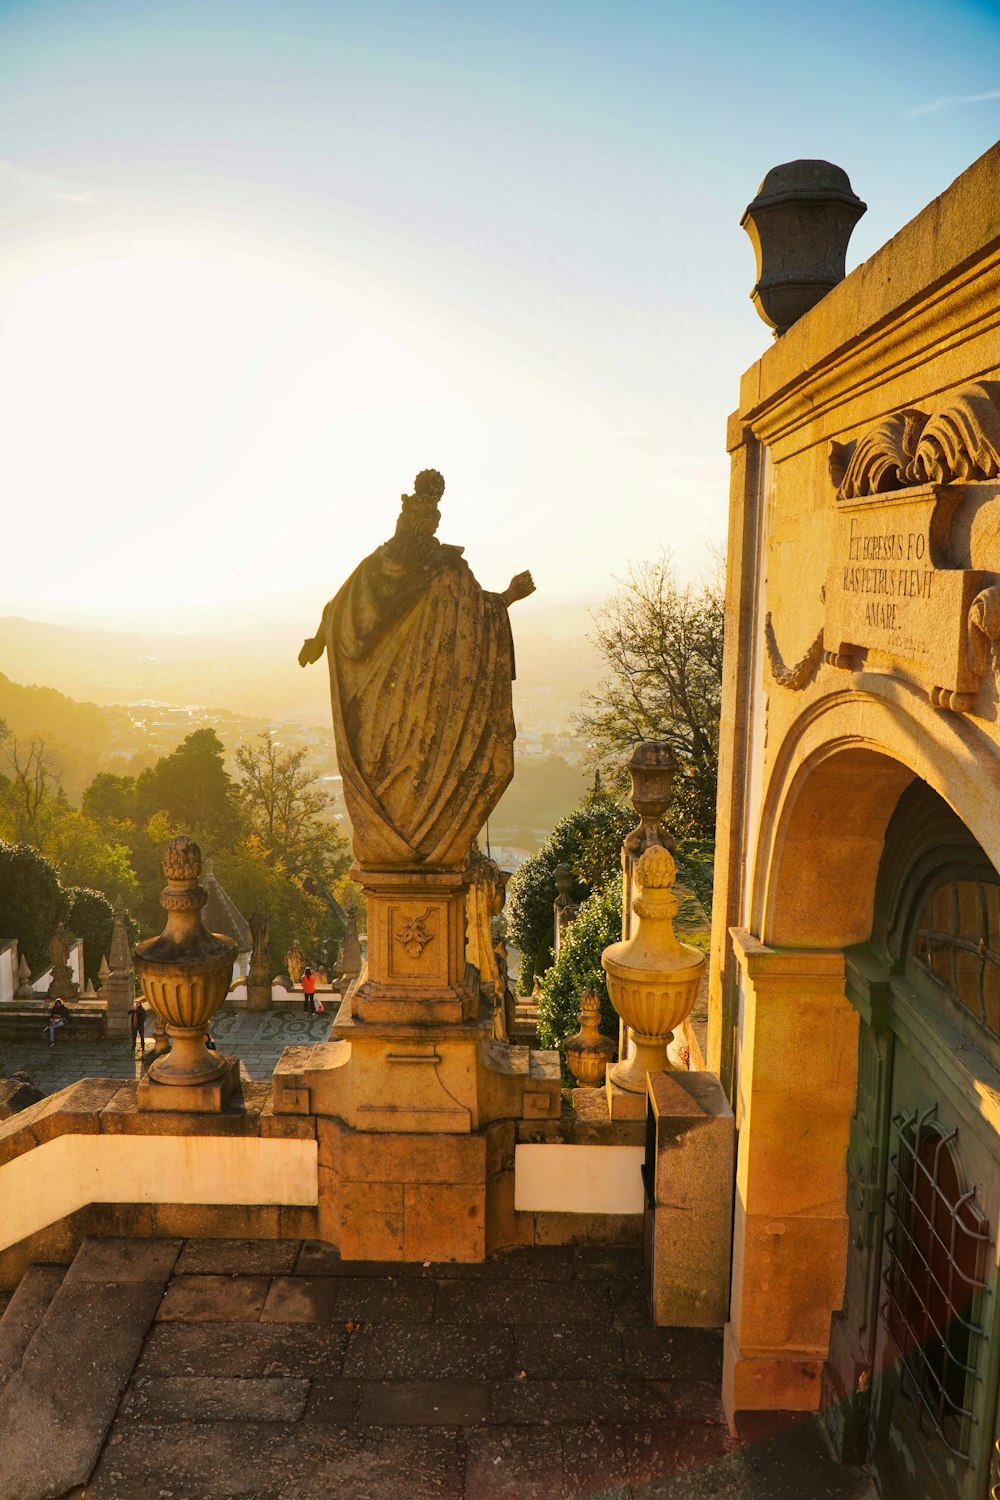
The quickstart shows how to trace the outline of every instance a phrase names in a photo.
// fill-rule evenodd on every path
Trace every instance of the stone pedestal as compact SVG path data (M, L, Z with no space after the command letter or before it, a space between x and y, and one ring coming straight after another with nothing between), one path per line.
M130 971L111 971L101 991L101 996L107 1003L106 1017L107 1036L112 1037L122 1037L130 1035L130 1026L129 1013L135 997L134 974Z
M643 1120L646 1116L647 1110L647 1096L639 1093L625 1090L612 1081L610 1068L604 1086L609 1116L612 1120L627 1121Z
M396 871L362 871L360 876L368 901L368 961L353 992L353 1014L361 1023L459 1023L471 1021L479 1015L479 973L467 963L465 938L467 877L463 871Z
M207 1082L189 1084L161 1083L148 1071L138 1082L136 1100L138 1109L146 1111L220 1113L238 1086L240 1078L240 1062L238 1057L219 1057L223 1069L219 1077Z
M271 1008L272 996L272 987L271 980L266 977L262 979L254 975L252 965L247 984L247 993L246 1008L251 1011L263 1011Z
M645 1174L647 1195L644 1228L646 1274L653 1322L656 1326L722 1327L728 1317L735 1143L735 1119L718 1077L707 1072L649 1073L648 1079L649 1112Z

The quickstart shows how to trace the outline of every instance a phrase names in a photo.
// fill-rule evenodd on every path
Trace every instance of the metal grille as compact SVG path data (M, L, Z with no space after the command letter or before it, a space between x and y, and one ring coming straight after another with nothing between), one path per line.
M955 1145L957 1130L946 1132L931 1121L937 1106L894 1117L886 1237L888 1253L883 1279L886 1295L879 1315L901 1353L899 1376L904 1394L918 1406L922 1429L937 1436L952 1455L969 1462L975 1420L973 1405L985 1335L980 1316L987 1285L983 1279L990 1237L975 1202L975 1188L964 1190Z

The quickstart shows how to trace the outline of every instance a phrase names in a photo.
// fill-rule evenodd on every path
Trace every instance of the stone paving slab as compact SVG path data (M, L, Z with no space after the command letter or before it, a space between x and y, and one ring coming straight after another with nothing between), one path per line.
M328 1247L234 1241L187 1241L179 1251L155 1322L156 1282L88 1280L114 1264L115 1249L91 1244L64 1296L150 1296L144 1345L106 1408L93 1415L95 1468L71 1500L325 1500L571 1500L874 1500L865 1475L836 1466L816 1421L773 1421L733 1439L723 1421L720 1400L722 1345L718 1330L656 1330L636 1318L643 1296L638 1257L582 1249L491 1260L472 1277L454 1277L450 1267L384 1265L353 1276ZM15 1411L30 1458L50 1436L55 1418L43 1403ZM0 1484L1 1500L38 1500L64 1491L40 1486ZM62 1367L51 1355L47 1389L61 1390ZM103 1359L103 1340L90 1334Z
M177 1278L170 1283L157 1313L157 1321L211 1322L256 1321L259 1317L271 1284L267 1277L231 1277L219 1275L190 1275Z
M54 1296L65 1276L65 1266L39 1264L29 1267L11 1296L5 1309L0 1309L0 1388L20 1365L26 1349Z

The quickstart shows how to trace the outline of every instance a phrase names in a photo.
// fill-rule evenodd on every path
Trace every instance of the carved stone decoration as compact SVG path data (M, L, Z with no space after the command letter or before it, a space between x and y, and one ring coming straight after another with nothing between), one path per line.
M672 1069L666 1053L675 1029L686 1019L694 1005L707 957L698 949L677 939L672 924L680 905L673 890L677 869L669 849L654 847L646 850L636 865L635 882L639 892L633 902L637 923L630 939L608 946L601 954L612 1004L630 1031L635 1053L609 1072L609 1082L631 1093L645 1094L647 1072Z
M802 689L812 676L823 654L823 633L821 629L803 657L797 663L790 667L784 663L777 642L773 627L771 613L767 612L765 620L765 639L771 673L776 683L781 686L796 690Z
M564 1043L564 1051L567 1065L579 1085L583 1087L596 1087L604 1082L607 1066L614 1060L617 1050L616 1044L600 1032L600 999L594 990L586 989L580 996L579 1031Z
M803 159L776 166L766 174L755 197L740 220L754 247L757 263L757 281L750 296L760 317L780 336L835 286L845 275L847 245L856 222L866 211L866 205L854 194L847 173L827 161Z
M425 470L416 476L413 495L404 495L394 536L361 562L326 607L316 636L304 643L298 659L303 667L327 653L337 758L353 832L353 847L362 871L394 869L464 870L471 846L512 777L515 733L512 700L514 665L508 606L535 591L529 572L516 575L503 593L488 593L476 581L458 546L443 544L436 536L445 481L437 470Z
M18 984L15 991L15 998L34 998L34 993L31 984L31 971L25 955L22 953L19 958L18 969Z
M829 462L830 477L837 489L837 500L844 501L926 484L944 485L996 479L1000 474L1000 382L984 381L968 384L930 414L916 408L905 408L880 421L854 445L831 442Z
M237 948L234 939L206 931L200 914L208 896L197 880L201 872L201 851L195 842L182 834L169 844L162 863L167 882L160 901L168 916L162 934L138 943L133 957L146 999L165 1024L172 1049L153 1063L144 1083L191 1090L192 1104L197 1104L198 1090L231 1072L230 1059L208 1052L203 1041L213 1015L226 1000ZM147 1087L141 1106L156 1108L171 1107L169 1103L154 1102Z
M396 939L412 959L421 959L424 950L434 939L435 933L425 925L431 914L431 908L427 907L422 914L410 916L396 934Z
M1000 693L1000 587L990 586L979 593L973 601L969 614L969 651L971 669L981 675L985 670L988 658L997 688Z

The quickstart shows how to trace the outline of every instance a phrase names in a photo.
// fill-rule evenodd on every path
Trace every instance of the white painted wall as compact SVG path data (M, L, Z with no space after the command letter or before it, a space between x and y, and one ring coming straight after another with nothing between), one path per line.
M640 1171L645 1155L644 1148L625 1146L594 1146L567 1144L518 1144L515 1148L515 1211L605 1214L642 1214L644 1206L644 1191Z
M64 1135L27 1151L0 1167L0 1251L91 1203L161 1203L225 1205L316 1205L318 1201L317 1144L316 1140L108 1134Z
M6 941L0 940L0 1004L13 1002L18 982L17 972L18 960L18 953L16 940L11 939Z

